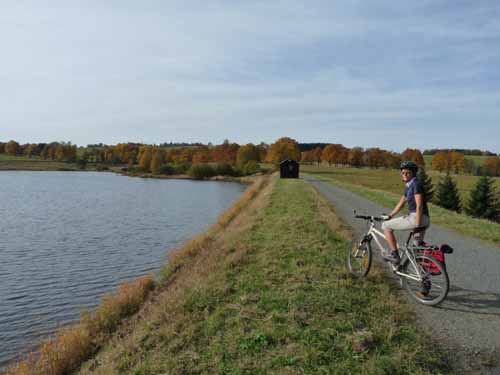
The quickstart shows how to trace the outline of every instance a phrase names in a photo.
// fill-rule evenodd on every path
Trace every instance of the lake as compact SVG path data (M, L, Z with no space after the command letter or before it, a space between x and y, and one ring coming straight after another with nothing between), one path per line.
M58 328L78 319L82 307L94 307L102 294L112 291L121 282L158 270L166 261L169 250L205 229L240 196L245 187L236 183L183 180L167 180L132 178L109 173L75 172L17 172L0 172L0 368L29 348L32 344L49 335Z

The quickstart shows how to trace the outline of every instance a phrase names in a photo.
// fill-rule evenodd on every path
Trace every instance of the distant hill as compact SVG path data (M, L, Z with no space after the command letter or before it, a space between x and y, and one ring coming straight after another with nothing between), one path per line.
M308 151L313 149L317 147L319 147L322 149L328 145L330 143L299 143L298 145L301 152Z

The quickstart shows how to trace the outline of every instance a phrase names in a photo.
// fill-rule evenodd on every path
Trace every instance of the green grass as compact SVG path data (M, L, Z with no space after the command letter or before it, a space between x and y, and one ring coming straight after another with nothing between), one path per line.
M0 161L28 161L39 160L39 156L35 156L32 158L31 159L25 156L14 156L3 153L2 155L0 152Z
M264 191L257 200L256 206L228 228L228 232L199 254L195 264L170 277L171 288L157 298L151 312L143 314L138 324L124 337L118 337L93 361L85 365L80 374L359 374L438 374L449 373L440 352L414 323L412 311L397 296L397 288L390 284L376 268L367 280L355 280L347 273L344 266L346 240L336 232L344 230L337 224L330 208L309 185L299 180L279 180L273 192Z
M324 166L307 166L301 170L329 181L334 184L359 194L390 209L395 206L401 197L403 185L399 176L396 171L382 169L378 170L365 168L358 169L354 168L336 168ZM458 214L429 203L430 214L432 223L440 225L456 231L465 235L477 238L496 245L500 245L500 224L481 219L472 218L463 214ZM479 177L467 176L456 176L460 186L462 196L468 196L464 186L476 183L471 178L477 179ZM495 178L497 191L500 191L500 178Z
M403 190L401 178L397 170L394 170L382 168L378 169L370 168L353 168L349 167L341 168L332 167L325 165L316 166L314 165L301 165L301 171L304 172L318 174L328 177L329 176L339 181L363 186L374 189L386 191L396 194L401 195ZM479 179L479 176L461 175L452 175L455 181L463 202L467 201L470 193ZM444 175L436 171L427 172L432 179L434 185L438 184L440 180ZM496 189L500 194L500 178L494 178Z
M22 158L15 158L13 159L0 159L0 170L14 170L37 171L68 171L78 170L78 166L74 163L70 163L50 161L32 159Z

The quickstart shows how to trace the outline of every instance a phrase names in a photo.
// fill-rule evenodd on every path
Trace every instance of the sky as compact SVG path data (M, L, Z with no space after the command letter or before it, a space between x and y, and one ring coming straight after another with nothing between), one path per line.
M477 148L500 153L500 5L498 1L426 0L414 1L252 0L172 1L164 0L52 1L3 0L0 15L0 141L16 140L20 142L70 141L79 145L95 143L141 142L145 143L188 142L219 143L226 139L239 143L270 143L283 136L289 136L300 142L342 143L346 146L377 147L398 151L407 148Z

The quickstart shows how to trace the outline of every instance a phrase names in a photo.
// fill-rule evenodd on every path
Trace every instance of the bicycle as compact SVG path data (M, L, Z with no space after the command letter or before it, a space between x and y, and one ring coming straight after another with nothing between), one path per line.
M422 304L433 306L437 305L445 299L449 290L449 278L445 266L432 256L424 253L429 251L429 246L423 246L411 244L415 234L426 229L424 228L417 228L411 231L402 251L400 264L395 265L388 261L390 268L395 275L399 276L401 284L413 299ZM374 216L358 215L354 212L355 218L367 220L368 230L358 241L352 241L348 248L347 261L348 270L357 277L366 277L370 270L373 256L372 251L372 240L378 246L382 255L385 251L380 239L385 240L385 235L377 228L375 223L388 220L390 216Z

